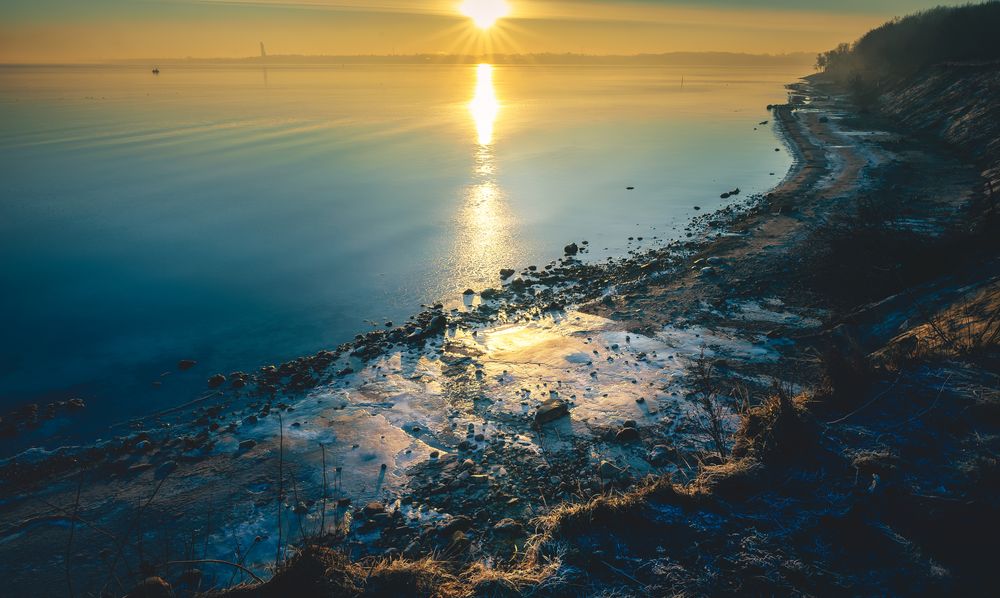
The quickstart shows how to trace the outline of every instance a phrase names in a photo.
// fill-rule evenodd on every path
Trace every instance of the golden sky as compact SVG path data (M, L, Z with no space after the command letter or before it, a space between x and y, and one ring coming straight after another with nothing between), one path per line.
M684 51L722 51L756 53L812 52L827 49L842 41L850 41L888 18L947 2L919 0L703 0L699 1L641 0L508 0L512 13L484 33L459 11L460 0L0 0L0 62L88 62L133 58L240 57L257 55L259 42L265 42L269 54L349 54L478 53L488 50L510 53L567 52L594 54L627 54Z

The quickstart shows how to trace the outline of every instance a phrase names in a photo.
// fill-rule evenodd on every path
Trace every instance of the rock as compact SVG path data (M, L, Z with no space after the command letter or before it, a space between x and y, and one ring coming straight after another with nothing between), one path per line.
M463 296L471 296L476 294L475 290L468 288L463 292Z
M664 465L668 463L676 457L676 449L668 445L664 445L660 444L653 447L647 455L647 461L654 465Z
M505 268L500 270L500 276L501 280L507 279L514 275L516 271L513 269L507 269Z
M626 189L629 190L633 190L636 188L633 186L627 186Z
M576 255L579 251L578 245L574 242L564 247L564 253L569 256Z
M456 531L451 537L450 550L458 552L463 552L471 545L471 541L465 533L461 531Z
M80 398L70 398L66 404L68 408L73 410L84 409L86 406L85 402Z
M365 515L370 517L376 514L380 513L384 513L386 510L383 504L379 502L373 501L366 504L362 511Z
M507 535L520 535L524 533L524 530L522 525L516 521L510 518L504 518L495 524L493 527L494 532Z
M421 548L419 544L416 540L413 540L405 547L402 553L403 557L410 560L417 560L421 555Z
M255 447L257 443L256 441L251 439L247 439L240 442L238 446L238 450L242 452L243 451L247 451Z
M190 359L181 359L177 364L177 368L182 371L188 370L194 367L197 363L197 361Z
M159 466L156 470L154 475L156 479L160 479L164 478L174 471L178 468L178 464L175 461L171 460L165 462Z
M124 598L173 598L174 594L171 585L161 578L153 576L145 579L131 590Z
M441 314L433 316L424 332L427 335L443 332L447 325L447 320L445 316Z
M624 429L625 428L637 428L637 422L634 420L626 420L623 424Z
M216 374L208 379L208 386L211 388L217 388L221 386L225 383L226 379L224 375L220 374Z
M469 530L472 526L472 520L468 517L463 515L459 515L452 518L440 528L440 534L447 537L452 536L457 532L464 532Z
M608 481L613 481L627 479L627 474L624 469L618 467L608 461L601 461L598 470L598 472L601 478Z
M181 574L179 579L181 583L192 588L197 588L200 584L204 575L201 570L192 568L193 569L187 569L183 572Z
M440 455L440 451L434 450L436 451L431 451L429 455L429 458L433 459L437 459Z
M568 407L565 401L555 398L551 398L542 403L535 414L534 419L535 426L539 426L563 417L569 415Z
M492 288L488 288L483 290L480 294L481 298L485 300L489 300L497 297L500 292Z
M640 439L639 431L634 427L625 427L618 432L615 438L616 442L632 442Z

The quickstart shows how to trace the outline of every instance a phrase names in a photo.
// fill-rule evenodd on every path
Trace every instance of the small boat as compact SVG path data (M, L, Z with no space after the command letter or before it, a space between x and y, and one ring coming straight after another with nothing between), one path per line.
M152 69L152 74L157 75L161 72L160 71L157 66Z

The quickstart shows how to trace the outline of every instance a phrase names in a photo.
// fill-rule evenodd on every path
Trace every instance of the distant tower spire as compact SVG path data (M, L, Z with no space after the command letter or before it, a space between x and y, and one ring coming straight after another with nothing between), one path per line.
M261 58L266 58L267 56L263 42L260 42L260 54Z

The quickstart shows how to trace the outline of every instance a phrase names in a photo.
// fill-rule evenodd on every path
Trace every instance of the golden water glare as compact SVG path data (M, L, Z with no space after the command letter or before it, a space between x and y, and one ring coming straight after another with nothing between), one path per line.
M499 114L500 107L493 84L493 67L488 64L480 64L477 68L477 82L474 97L469 106L470 111L474 119L478 135L478 143L482 146L486 146L492 143L494 124Z
M476 81L472 99L467 106L475 128L476 142L474 148L473 182L465 189L463 206L459 218L458 246L454 252L458 262L456 275L462 280L486 283L497 279L499 270L512 258L512 240L510 232L510 219L504 193L497 180L497 167L494 144L495 140L495 126L501 111L501 103L496 93L493 76L494 68L488 64L481 64L476 67Z

